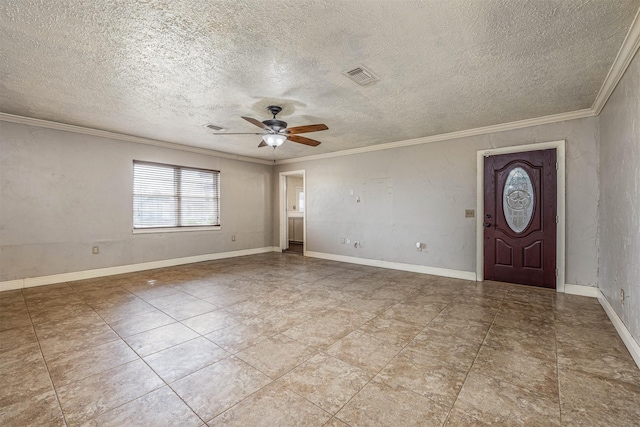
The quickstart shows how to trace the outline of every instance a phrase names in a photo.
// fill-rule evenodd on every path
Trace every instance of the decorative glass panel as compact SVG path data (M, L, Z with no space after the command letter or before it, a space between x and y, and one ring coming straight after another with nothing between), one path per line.
M503 205L504 215L509 226L515 233L520 233L526 229L530 222L533 214L535 201L533 186L531 179L527 172L522 167L515 167L509 174L506 180L503 192Z

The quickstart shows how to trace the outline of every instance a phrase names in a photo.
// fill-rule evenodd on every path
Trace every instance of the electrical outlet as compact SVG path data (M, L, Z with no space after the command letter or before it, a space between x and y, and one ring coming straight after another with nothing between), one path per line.
M465 211L465 218L474 218L475 216L475 211L472 209L468 209L466 210Z
M92 254L99 254L99 246L93 246L92 249Z
M354 191L352 188L349 192L349 195L352 196L354 195Z
M234 243L236 241L236 237L237 236L233 235L232 234L231 239Z
M345 238L343 238L345 237L341 238L341 244L345 244Z

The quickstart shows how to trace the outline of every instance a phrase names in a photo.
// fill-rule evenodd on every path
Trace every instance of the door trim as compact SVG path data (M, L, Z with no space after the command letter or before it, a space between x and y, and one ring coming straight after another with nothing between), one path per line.
M477 184L476 191L477 195L476 210L476 281L484 281L484 230L483 226L484 198L484 157L495 155L526 152L550 149L556 149L556 159L558 164L557 173L557 210L558 220L556 232L556 267L558 271L556 278L556 292L565 292L565 282L565 183L565 163L566 159L565 152L566 140L548 142L481 150L477 151Z
M307 240L307 215L308 205L306 185L306 170L302 170L288 171L279 173L279 198L278 211L280 227L279 234L279 246L281 251L285 250L288 246L287 227L287 212L286 177L291 175L302 176L303 182L303 191L305 195L305 208L303 212L303 256L306 256Z

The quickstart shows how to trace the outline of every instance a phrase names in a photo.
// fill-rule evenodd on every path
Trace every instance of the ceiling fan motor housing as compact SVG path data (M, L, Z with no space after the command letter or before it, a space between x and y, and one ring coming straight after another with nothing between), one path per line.
M277 133L278 132L287 128L287 123L283 121L273 118L275 119L271 119L263 121L262 122L263 124L269 127L274 131Z
M282 111L282 108L279 106L272 105L267 107L267 110L273 115L273 119L266 120L261 123L271 128L275 132L277 133L287 128L287 123L283 121L276 119L276 115Z

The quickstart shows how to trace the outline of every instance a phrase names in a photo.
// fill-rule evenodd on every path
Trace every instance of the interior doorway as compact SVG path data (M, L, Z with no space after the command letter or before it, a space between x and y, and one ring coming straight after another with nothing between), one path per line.
M305 170L280 173L280 247L283 252L296 253L304 256L306 250L306 195Z

